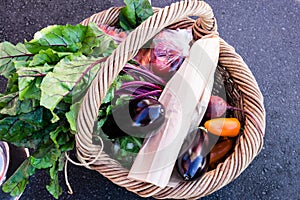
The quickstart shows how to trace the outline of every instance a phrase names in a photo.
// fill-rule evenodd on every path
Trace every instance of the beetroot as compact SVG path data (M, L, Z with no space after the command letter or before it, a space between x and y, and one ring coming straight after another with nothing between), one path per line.
M211 95L210 99L206 112L206 117L209 118L215 118L220 117L226 112L228 104L227 103L225 100L218 96Z
M250 117L254 124L254 125L258 127L258 123L256 118L254 117L252 113L246 110L242 109L232 106L228 105L228 103L223 99L221 97L212 95L209 102L205 115L208 118L218 118L225 114L226 110L234 110L242 112L246 114ZM261 134L263 135L262 131Z
M209 118L216 118L220 117L225 114L226 110L235 110L243 112L247 112L242 109L238 108L228 105L228 103L222 98L221 97L212 95L209 102L206 112L206 117Z

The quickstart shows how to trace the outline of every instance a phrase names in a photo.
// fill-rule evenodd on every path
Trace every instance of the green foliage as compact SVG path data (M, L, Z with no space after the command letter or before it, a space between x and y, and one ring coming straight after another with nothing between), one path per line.
M25 47L24 44L22 44L20 43L15 46L8 42L2 42L4 43L0 43L0 74L5 77L8 78L12 75L15 70L14 62L17 61L26 60L30 57L32 56L29 52Z
M125 7L121 9L119 17L121 29L122 28L125 30L131 30L135 28L152 15L153 15L153 10L151 5L148 0L123 0L126 5Z
M15 46L7 42L0 43L0 70L1 74L8 79L7 89L4 94L0 94L0 140L9 142L18 146L23 147L32 148L33 153L3 185L3 191L9 193L14 196L17 196L23 192L29 181L29 177L37 170L44 169L49 170L50 182L46 187L49 192L57 199L62 192L62 188L59 185L58 174L63 168L64 153L73 149L75 141L74 134L76 131L76 120L80 105L81 100L100 67L100 63L104 61L104 56L108 56L117 47L112 39L104 34L94 23L87 26L79 25L74 26L70 25L63 26L59 25L50 26L36 33L33 40Z

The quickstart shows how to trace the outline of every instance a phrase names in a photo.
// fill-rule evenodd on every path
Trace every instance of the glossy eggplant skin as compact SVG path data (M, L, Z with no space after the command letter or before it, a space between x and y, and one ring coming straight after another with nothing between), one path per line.
M165 111L164 107L158 100L154 99L134 99L123 105L115 107L112 111L112 115L110 115L102 127L102 131L107 135L108 135L110 139L118 138L123 136L128 135L139 137L145 137L146 134L152 131L154 131L161 127L164 122L165 118Z
M177 170L181 176L185 181L192 181L198 179L207 171L209 164L210 155L209 154L209 144L208 137L207 133L203 132L202 130L198 130L195 136L191 145L190 146L177 160L176 166Z

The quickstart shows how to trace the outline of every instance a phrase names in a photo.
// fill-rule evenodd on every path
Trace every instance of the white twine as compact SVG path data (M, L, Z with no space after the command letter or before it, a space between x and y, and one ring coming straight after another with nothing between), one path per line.
M68 174L67 170L68 162L69 161L73 164L77 166L82 166L87 167L92 164L96 162L100 157L103 151L104 145L102 138L100 136L96 136L99 138L101 144L100 145L101 147L99 152L95 158L91 161L86 163L78 163L72 160L67 153L68 152L65 152L65 156L66 158L64 170L65 178L65 182L68 188L68 192L69 194L73 194L73 191L71 186L68 180Z

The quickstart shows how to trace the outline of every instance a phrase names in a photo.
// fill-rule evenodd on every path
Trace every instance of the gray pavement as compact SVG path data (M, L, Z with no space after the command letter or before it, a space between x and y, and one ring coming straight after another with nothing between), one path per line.
M207 197L203 198L207 200L220 199L300 199L300 170L299 166L300 138L300 81L299 77L300 71L300 41L299 37L300 31L300 16L299 12L300 2L295 0L278 1L266 0L256 1L248 0L238 1L234 0L230 1L222 0L216 1L208 0L212 7L218 22L220 36L233 46L249 66L255 76L264 96L267 119L265 142L262 152L256 157L248 168L234 181L220 190ZM113 6L123 5L121 1L64 0L66 1L52 0L45 1L39 0L0 0L0 41L6 40L14 43L22 42L24 38L31 39L34 33L47 25L56 24L77 23L94 13ZM65 191L60 199L142 199L137 196L110 182L97 173L83 168L70 165L69 170L69 179L74 191L74 195L68 195L66 187L61 176L62 184ZM47 183L46 172L39 172L34 176L21 199L52 199L44 188ZM154 6L165 6L175 1L164 1L152 0Z

